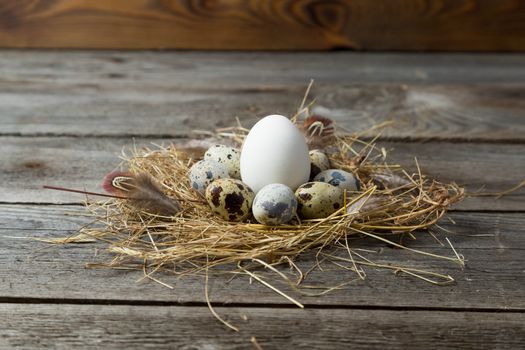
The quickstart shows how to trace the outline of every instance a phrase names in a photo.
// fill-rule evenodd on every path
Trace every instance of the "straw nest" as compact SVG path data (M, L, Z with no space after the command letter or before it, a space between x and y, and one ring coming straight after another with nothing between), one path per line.
M298 256L307 252L314 254L317 266L321 257L364 278L363 265L381 267L403 272L432 283L440 284L452 281L450 276L406 267L375 263L352 248L348 238L367 236L395 246L433 257L463 263L463 258L451 247L451 256L440 256L406 247L390 239L388 235L404 233L411 234L416 231L425 229L436 223L446 212L449 206L463 197L463 189L454 184L443 184L422 175L416 160L414 173L409 173L400 166L387 163L387 151L376 146L374 141L363 141L360 136L339 130L324 147L333 167L352 172L361 182L361 191L345 194L344 206L327 218L311 220L295 219L287 225L269 227L258 224L253 218L243 222L228 222L213 214L205 200L190 187L187 174L192 164L203 156L206 146L219 143L241 146L248 130L239 126L219 130L208 138L182 146L173 145L134 149L131 155L123 157L123 166L133 173L145 172L157 180L167 195L180 200L184 209L174 217L162 217L138 211L121 198L88 203L88 208L95 219L93 224L82 229L79 240L88 237L106 242L115 259L107 263L89 265L111 267L131 267L143 269L145 276L169 287L152 273L163 269L178 274L207 274L213 269L249 275L299 305L299 303L272 286L257 270L269 271L280 279L285 279L296 290L301 291L301 285L309 271L302 271L295 262ZM279 268L280 264L291 267L299 278L293 280ZM319 294L338 288L340 286L326 286Z

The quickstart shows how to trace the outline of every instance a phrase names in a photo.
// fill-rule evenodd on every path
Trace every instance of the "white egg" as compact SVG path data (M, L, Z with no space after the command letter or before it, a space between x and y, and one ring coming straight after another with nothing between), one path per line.
M246 138L242 148L240 160L241 177L243 182L247 184L256 193L265 185L276 183L284 184L294 190L302 184L308 181L310 173L310 160L308 148L304 137L294 124L286 117L279 115L271 115L262 119L253 126Z

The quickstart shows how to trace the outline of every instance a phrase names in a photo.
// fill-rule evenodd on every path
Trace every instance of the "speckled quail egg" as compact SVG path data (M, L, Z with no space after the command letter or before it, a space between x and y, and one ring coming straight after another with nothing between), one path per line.
M310 179L312 179L318 174L323 171L327 170L330 168L330 164L329 159L326 155L326 154L319 150L312 150L309 152L310 162L311 162Z
M240 179L240 150L235 148L224 145L214 145L206 151L204 156L204 160L210 160L215 161L221 164L226 169L228 173L231 178Z
M341 190L353 191L357 191L359 187L358 182L353 174L342 170L336 169L329 169L319 173L314 179L314 181L325 182L337 187L341 188Z
M224 178L229 178L228 173L224 167L220 164L214 161L205 160L201 160L192 166L189 172L189 178L191 187L200 193L204 195L206 189L210 183L217 179Z
M206 199L213 212L226 220L233 221L243 221L249 216L251 207L255 196L255 193L245 184L241 181L236 179L226 178L224 179L218 179L212 182L207 188L205 194Z
M341 208L343 201L343 192L340 188L324 182L309 182L302 185L295 192L298 202L298 212L301 218L308 219L325 218L340 208Z
M297 200L293 192L287 185L274 183L265 186L259 190L254 200L252 208L252 212L256 220L260 223L266 225L276 225L288 223L296 214L297 208Z

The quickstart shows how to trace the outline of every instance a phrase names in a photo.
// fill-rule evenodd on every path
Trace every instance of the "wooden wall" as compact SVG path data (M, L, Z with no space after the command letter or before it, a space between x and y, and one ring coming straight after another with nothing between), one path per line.
M525 1L520 0L133 0L0 0L0 47L21 48L91 48L146 49L166 48L185 49L298 50L350 49L369 50L505 51L525 51Z

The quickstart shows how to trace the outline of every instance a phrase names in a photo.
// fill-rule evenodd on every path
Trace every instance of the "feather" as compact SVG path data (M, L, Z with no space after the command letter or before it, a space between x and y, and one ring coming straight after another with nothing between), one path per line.
M393 173L372 173L371 177L379 188L389 189L400 188L410 186L414 183L405 178Z
M334 121L331 119L316 115L311 115L304 120L300 128L310 148L321 148L329 143L334 140L334 136L335 130Z
M167 196L159 187L152 177L146 173L134 174L127 172L112 172L105 177L103 184L104 189L108 192L119 197L125 197L130 204L137 209L145 211L154 214L166 216L170 216L174 215L182 209L178 201Z
M372 196L366 197L366 196L361 198L351 205L347 206L347 213L351 215L357 215L371 211L380 207L386 203L385 199L378 196Z

